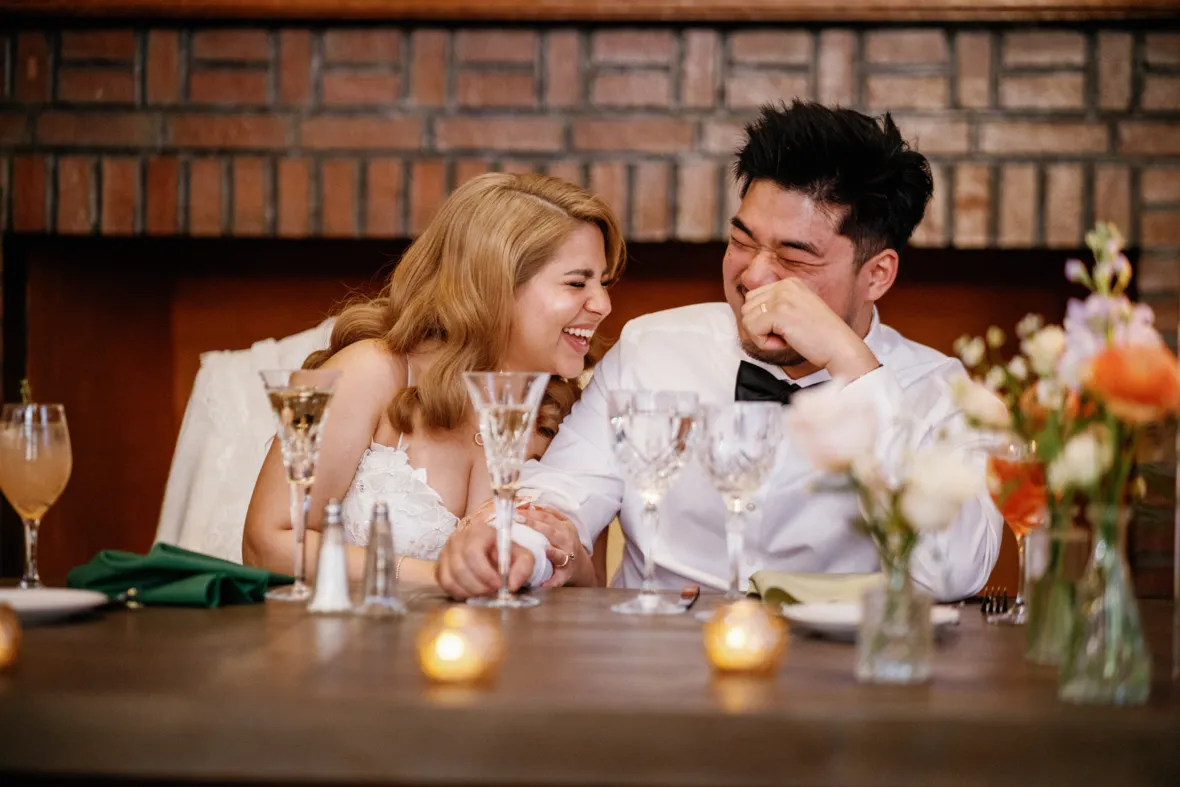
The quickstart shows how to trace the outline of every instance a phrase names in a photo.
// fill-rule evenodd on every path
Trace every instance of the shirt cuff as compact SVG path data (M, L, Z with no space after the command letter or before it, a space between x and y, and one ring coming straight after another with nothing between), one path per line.
M538 587L553 576L553 567L544 552L549 544L548 539L539 532L523 524L515 523L512 528L512 540L532 553L534 560L534 567L528 583L531 587Z

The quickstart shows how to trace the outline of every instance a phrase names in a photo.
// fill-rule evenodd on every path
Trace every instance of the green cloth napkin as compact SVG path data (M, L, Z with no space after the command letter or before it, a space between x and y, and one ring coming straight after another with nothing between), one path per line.
M755 573L750 580L749 595L760 596L766 604L777 607L783 604L810 603L852 603L859 602L864 591L884 580L881 573L795 573L763 570Z
M132 589L136 589L135 600L144 605L181 606L213 608L225 605L261 602L269 586L292 584L292 577L246 566L163 543L155 543L147 555L114 550L102 550L89 563L76 567L69 572L67 582L69 587L100 591L113 600Z

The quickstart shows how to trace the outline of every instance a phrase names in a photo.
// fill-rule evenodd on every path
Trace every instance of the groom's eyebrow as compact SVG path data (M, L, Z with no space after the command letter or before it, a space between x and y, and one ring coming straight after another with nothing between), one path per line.
M815 245L803 241L795 240L784 240L779 243L779 247L795 249L817 257L821 255ZM751 238L757 241L757 236L736 216L730 220L731 225Z

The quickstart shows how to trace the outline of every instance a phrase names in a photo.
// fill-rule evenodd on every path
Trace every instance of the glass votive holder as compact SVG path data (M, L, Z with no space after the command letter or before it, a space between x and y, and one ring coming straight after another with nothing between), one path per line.
M0 673L15 666L19 659L22 634L20 622L13 608L7 604L0 604Z
M464 606L452 606L430 617L418 633L416 642L419 664L424 675L432 681L443 683L468 683L489 682L496 677L504 656L504 645L499 627L477 610Z
M784 621L770 613L759 600L746 599L718 606L703 628L703 643L708 659L715 670L724 673L772 674L780 663L786 647L787 627Z
M933 627L931 617L932 597L917 588L908 578L900 587L879 586L866 590L862 596L861 617L857 633L857 654L856 677L861 682L891 684L914 684L930 680L933 645Z

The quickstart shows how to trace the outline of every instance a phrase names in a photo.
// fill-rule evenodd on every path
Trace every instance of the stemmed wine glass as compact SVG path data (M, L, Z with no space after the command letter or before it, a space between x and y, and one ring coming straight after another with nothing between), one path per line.
M695 393L670 391L617 391L610 394L609 413L614 454L622 472L629 480L643 500L643 522L649 541L646 546L643 581L640 595L630 600L611 607L615 613L642 615L670 615L682 613L685 608L659 597L654 580L654 555L658 541L659 507L690 454L696 431L697 397Z
M549 380L549 374L525 372L464 372L464 379L471 400L477 410L482 440L494 498L500 587L495 597L467 599L470 605L497 608L518 608L534 606L540 602L536 597L515 595L510 591L508 580L511 560L512 532L520 473L534 429L537 411Z
M24 526L26 556L25 570L19 585L23 590L42 587L37 566L37 540L41 520L65 488L72 470L72 455L67 423L63 404L4 404L0 426L0 490L21 518Z
M764 483L773 467L783 428L783 407L776 402L739 401L729 404L705 407L702 413L698 455L700 462L715 488L723 497L727 512L725 527L730 574L726 601L741 599L742 563L747 510L753 496Z
M328 406L341 375L339 370L317 369L313 370L265 370L260 372L276 421L282 457L288 476L290 492L290 510L294 539L294 584L272 589L266 593L266 598L283 601L308 601L313 593L306 582L306 531L311 489L314 482L321 436L328 414Z
M1017 594L1014 603L1007 612L990 615L987 619L990 624L1023 625L1027 622L1025 599L1025 558L1024 539L1028 532L1044 526L1048 517L1046 484L1043 464L1037 459L1036 446L1012 435L998 435L987 444L987 484L990 496L1015 536L1018 549L1019 571Z

